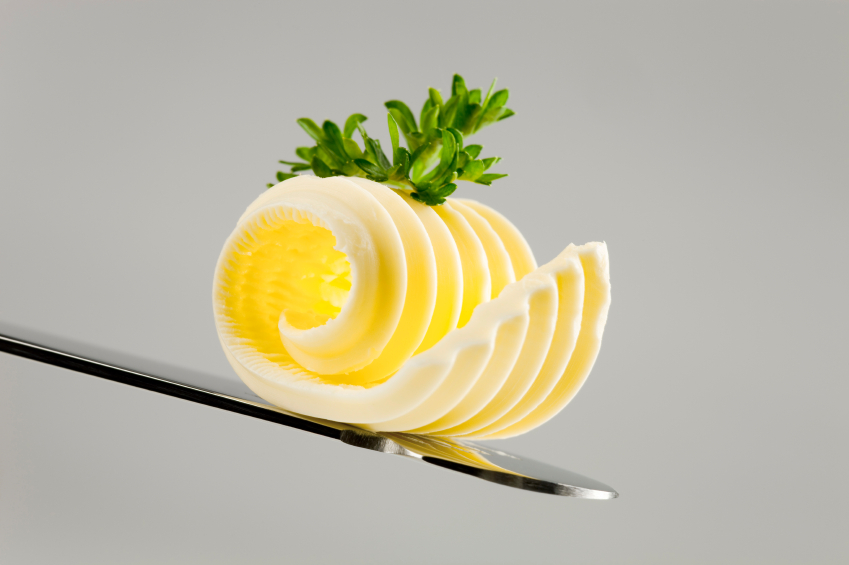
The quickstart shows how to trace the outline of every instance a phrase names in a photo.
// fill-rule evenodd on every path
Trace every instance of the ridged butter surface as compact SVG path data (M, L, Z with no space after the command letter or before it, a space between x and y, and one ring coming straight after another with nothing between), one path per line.
M508 437L526 432L550 419L572 399L587 377L598 354L610 299L607 247L602 242L570 247L549 263L539 268L522 234L501 214L476 201L453 199L433 208L414 201L408 193L360 178L298 176L271 188L247 208L222 250L215 272L213 303L219 337L229 362L245 383L262 398L285 409L313 417L353 423L371 430L482 438Z

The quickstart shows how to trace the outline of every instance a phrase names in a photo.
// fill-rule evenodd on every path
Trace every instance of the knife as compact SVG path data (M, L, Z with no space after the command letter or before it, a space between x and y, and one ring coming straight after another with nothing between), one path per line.
M347 445L392 455L401 456L498 484L533 492L589 499L609 499L618 497L618 492L605 484L581 475L476 443L457 439L400 433L373 433L352 425L299 415L268 404L239 382L173 367L13 326L0 323L0 351L77 372L259 419L339 441Z

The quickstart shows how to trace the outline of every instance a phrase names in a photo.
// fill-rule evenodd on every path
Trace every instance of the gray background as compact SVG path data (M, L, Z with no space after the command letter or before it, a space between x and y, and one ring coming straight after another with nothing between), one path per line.
M0 354L0 560L4 563L845 563L849 558L847 490L847 287L849 111L849 4L836 2L318 3L77 1L0 3L0 319L223 377L231 374L217 343L210 307L212 270L221 244L242 211L305 136L293 121L302 116L340 121L355 110L371 117L370 132L386 140L382 101L398 97L419 108L428 85L448 89L452 72L464 74L471 87L486 87L494 75L510 90L517 116L478 135L486 153L505 157L496 170L512 174L489 189L462 185L457 194L480 199L509 215L544 263L570 242L608 241L614 297L600 358L582 393L554 421L502 446L610 483L623 495L610 503L565 499L512 490L403 460L373 454L281 427Z

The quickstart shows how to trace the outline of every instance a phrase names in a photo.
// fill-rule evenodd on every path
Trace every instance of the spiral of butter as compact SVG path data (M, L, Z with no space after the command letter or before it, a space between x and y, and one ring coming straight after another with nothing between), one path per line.
M244 382L260 397L279 407L308 416L356 424L367 429L482 438L508 437L533 429L558 413L581 387L597 355L611 297L606 245L598 243L569 247L551 262L539 268L527 243L516 227L494 210L471 200L450 199L443 205L430 207L413 200L408 193L361 178L303 176L289 179L268 190L248 207L223 247L214 275L213 302L216 326L227 359Z

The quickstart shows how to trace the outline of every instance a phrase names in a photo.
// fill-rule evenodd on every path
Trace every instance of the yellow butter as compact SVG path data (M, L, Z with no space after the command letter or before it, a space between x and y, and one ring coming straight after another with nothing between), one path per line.
M470 437L507 437L530 430L551 418L571 399L583 383L597 355L610 300L606 245L598 244L569 248L548 264L538 268L526 240L508 220L490 208L470 200L449 199L442 206L428 207L410 198L409 193L357 178L296 176L273 187L249 206L224 246L215 271L213 302L217 331L228 360L245 383L262 398L285 409L310 416L353 423L372 430Z

